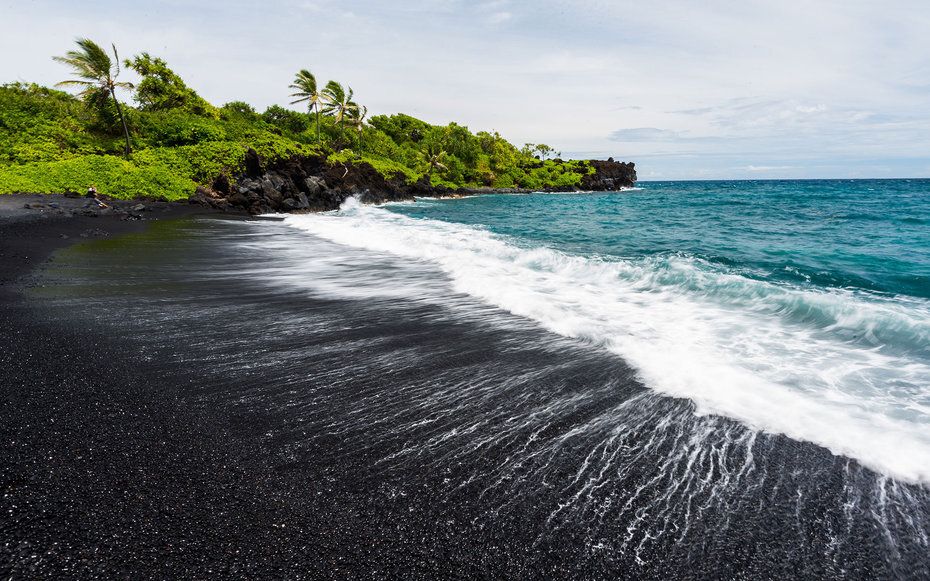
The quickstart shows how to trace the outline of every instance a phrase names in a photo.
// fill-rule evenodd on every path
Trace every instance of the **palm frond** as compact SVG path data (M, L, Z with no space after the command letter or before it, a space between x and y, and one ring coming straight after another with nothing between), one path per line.
M108 54L97 44L90 39L82 38L75 41L82 50L81 52L75 51L70 51L67 56L84 62L89 70L95 71L99 75L111 75L112 62Z
M119 73L118 54L113 44L114 54L117 58L115 70L113 62L109 56L101 47L91 40L84 38L78 38L75 43L82 49L68 51L64 57L51 57L56 61L68 65L73 69L72 74L86 81L77 81L77 83L95 84L109 89L117 87L124 88L132 88L131 83L116 83L115 78ZM69 81L58 85L75 84Z
M297 90L292 96L308 97L317 93L316 80L312 73L305 69L303 69L297 74L293 83L288 87Z
M115 67L115 71L112 76L114 77L118 76L120 72L119 59L118 55L117 50L114 43L111 43L115 59L114 63L113 63Z
M323 91L324 94L331 100L336 103L342 103L346 101L345 92L341 84L335 81L329 81Z

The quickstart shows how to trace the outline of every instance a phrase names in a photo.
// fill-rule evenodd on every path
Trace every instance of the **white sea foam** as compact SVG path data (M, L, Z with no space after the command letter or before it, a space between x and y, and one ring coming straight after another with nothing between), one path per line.
M535 321L554 332L609 348L634 365L647 385L664 394L693 400L699 414L721 414L758 429L816 443L894 477L911 482L930 482L930 303L917 299L906 301L841 291L823 291L775 285L732 274L689 256L672 255L636 260L574 256L547 248L526 248L513 241L473 227L405 216L350 201L339 212L288 217L285 223L333 242L434 263L446 273L456 290Z

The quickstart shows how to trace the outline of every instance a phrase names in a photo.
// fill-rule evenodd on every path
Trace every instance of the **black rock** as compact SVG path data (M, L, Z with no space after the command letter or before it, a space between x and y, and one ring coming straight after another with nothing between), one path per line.
M222 172L213 179L212 186L213 190L224 195L228 195L231 190L231 186L229 178L225 172Z
M254 149L250 148L245 155L246 174L251 177L259 177L263 172L261 159L257 152Z

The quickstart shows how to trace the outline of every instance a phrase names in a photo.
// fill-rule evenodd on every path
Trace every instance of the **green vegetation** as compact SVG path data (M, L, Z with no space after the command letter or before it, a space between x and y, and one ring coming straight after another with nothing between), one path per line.
M323 103L326 102L326 96L317 90L317 85L314 75L305 69L300 71L297 75L294 83L288 87L298 90L290 96L299 98L290 104L295 104L306 101L308 105L308 113L316 111L316 144L320 145L320 114Z
M78 80L67 80L59 83L55 86L77 85L83 89L77 96L83 97L89 102L94 104L100 112L105 111L110 97L115 106L123 128L126 142L125 154L128 159L131 150L129 132L120 104L115 95L115 88L132 89L133 84L125 82L117 82L116 78L119 74L119 59L115 45L112 45L115 61L111 61L106 52L99 45L88 39L82 38L75 41L80 50L68 51L64 57L52 57L57 61L70 66Z
M440 127L403 114L377 115L366 121L367 108L354 102L352 89L332 80L319 92L315 77L307 70L300 71L290 86L295 103L308 103L304 113L273 105L260 114L249 105L236 100L217 108L204 100L167 66L166 62L145 52L123 62L142 78L138 85L116 81L120 64L90 40L80 38L77 49L54 59L71 67L80 80L64 81L63 85L78 85L83 89L77 96L32 84L14 83L0 86L0 193L84 191L93 183L101 193L122 198L147 195L176 199L190 196L198 186L209 187L221 173L233 182L243 170L247 151L253 148L266 164L298 156L326 156L330 162L367 162L386 178L401 176L410 183L425 178L448 187L514 187L537 189L575 186L592 170L587 163L545 159L555 153L550 146L527 144L519 150L496 133L473 132L455 122ZM121 105L116 98L116 88L133 89L135 106ZM130 159L131 139L136 148Z
M146 51L132 59L124 61L125 65L133 70L141 76L142 80L135 88L134 100L139 104L139 108L144 111L162 111L179 110L198 115L214 118L218 118L218 111L188 87L174 72L170 70L162 59L151 57Z
M335 81L329 81L323 91L326 98L327 105L323 108L323 113L333 116L340 129L340 133L339 150L341 151L345 142L345 137L344 124L347 117L357 112L359 108L352 100L354 91L349 86L347 95L341 84Z

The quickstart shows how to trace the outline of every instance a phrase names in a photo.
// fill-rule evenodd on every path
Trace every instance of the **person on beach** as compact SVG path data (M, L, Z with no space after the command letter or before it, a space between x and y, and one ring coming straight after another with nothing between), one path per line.
M93 184L88 189L87 197L92 197L99 207L104 208L110 208L103 201L99 199L97 190Z

